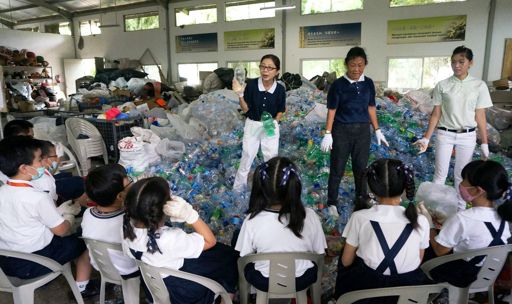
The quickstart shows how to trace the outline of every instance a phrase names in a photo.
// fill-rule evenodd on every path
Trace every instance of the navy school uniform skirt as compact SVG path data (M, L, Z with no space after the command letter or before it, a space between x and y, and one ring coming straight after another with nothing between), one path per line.
M40 250L33 252L33 254L44 256L56 261L60 264L63 265L77 258L87 249L84 241L75 234L65 237L61 237L54 235L51 242L47 246ZM0 257L0 266L6 275L26 279L34 278L51 272L51 270L39 264L22 259L7 257Z
M222 285L228 293L234 293L238 282L238 275L237 266L238 252L226 245L218 243L214 247L203 252L198 258L192 259L185 259L184 264L179 270L203 276L212 279ZM209 289L191 281L170 276L163 279L166 285L170 295L171 303L203 304L209 304L213 303L214 295Z
M429 284L428 280L424 273L419 268L413 271L392 276L393 275L384 275L367 266L361 258L357 257L352 265L348 267L344 267L340 259L338 265L338 272L336 280L335 293L335 297L336 299L343 294L353 291L367 289L403 286ZM385 298L376 298L371 300L357 301L356 303L397 303L397 297L387 297Z

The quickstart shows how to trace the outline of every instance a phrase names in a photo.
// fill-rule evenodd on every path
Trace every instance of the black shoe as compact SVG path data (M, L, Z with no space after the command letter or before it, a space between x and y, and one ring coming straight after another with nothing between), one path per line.
M83 299L86 299L97 295L100 293L99 286L99 282L96 280L91 280L87 285L85 289L86 290L81 291L81 295Z

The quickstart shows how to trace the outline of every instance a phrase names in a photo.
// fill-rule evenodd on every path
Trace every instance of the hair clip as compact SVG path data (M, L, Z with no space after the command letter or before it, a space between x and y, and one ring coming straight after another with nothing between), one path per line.
M156 233L148 230L148 234L147 232L148 238L147 247L149 252L155 252L157 249L161 254L160 248L159 248L157 243L156 240L160 238L160 233Z
M292 172L300 179L300 178L296 171L292 166L293 165L288 165L287 167L283 168L283 174L282 179L280 185L280 186L284 186L287 183L290 176L291 171Z
M260 173L261 179L262 181L267 180L265 179L269 178L269 176L266 170L267 170L269 166L268 167L268 163L264 162L266 163L263 163L260 167Z
M414 177L414 173L413 166L411 165L402 163L401 165L397 167L397 170L399 170L403 171L405 175L412 179Z
M508 201L512 199L512 184L510 184L506 191L504 193L504 198L507 202Z

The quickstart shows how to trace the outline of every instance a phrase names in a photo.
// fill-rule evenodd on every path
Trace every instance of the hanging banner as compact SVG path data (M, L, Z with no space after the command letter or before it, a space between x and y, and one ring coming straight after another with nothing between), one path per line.
M275 38L275 28L270 28L268 29L258 29L250 30L234 31L224 32L224 46L225 50L239 50L262 49L269 49L274 48Z
M424 18L393 20L388 20L387 41L388 44L425 43L465 40L466 22L466 15L461 15L459 16L449 16Z
M206 33L204 34L200 34L184 35L176 36L176 53L193 52L214 52L218 50L218 46L217 33Z
M334 24L330 25L308 26L300 27L300 48L330 47L353 45L361 45L361 23L349 23L347 24Z

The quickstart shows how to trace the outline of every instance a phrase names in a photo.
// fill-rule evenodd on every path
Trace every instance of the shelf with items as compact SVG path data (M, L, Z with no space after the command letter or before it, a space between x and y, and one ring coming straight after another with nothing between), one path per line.
M45 67L41 66L3 66L4 76L4 81L14 83L21 82L44 83L53 82L52 73L52 68L48 66Z

